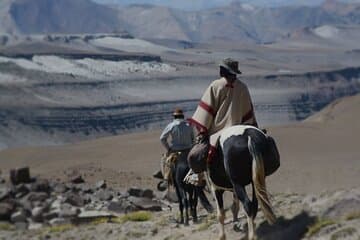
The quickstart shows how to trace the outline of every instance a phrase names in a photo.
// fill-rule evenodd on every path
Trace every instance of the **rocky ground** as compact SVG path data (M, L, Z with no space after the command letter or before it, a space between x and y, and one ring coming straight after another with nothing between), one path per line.
M148 189L135 188L121 189L114 189L108 186L105 181L99 181L94 184L86 183L80 174L71 176L65 181L61 181L49 179L38 179L30 176L28 168L12 170L9 175L11 179L6 179L3 173L0 186L0 239L160 239L217 239L218 231L217 222L215 213L208 213L199 205L199 221L188 226L177 223L178 209L174 198L166 197L161 193ZM355 189L324 192L314 195L305 195L285 193L273 195L272 202L278 217L277 223L271 226L266 223L260 210L256 219L258 239L360 239L360 187ZM226 232L229 239L237 239L246 237L246 219L241 211L239 222L233 223L230 211L227 211Z

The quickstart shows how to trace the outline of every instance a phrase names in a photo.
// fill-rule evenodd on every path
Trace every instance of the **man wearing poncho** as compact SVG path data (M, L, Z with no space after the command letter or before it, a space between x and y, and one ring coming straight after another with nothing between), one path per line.
M214 154L217 146L217 143L223 129L232 126L242 124L252 125L257 127L257 122L254 113L253 105L251 99L247 86L236 77L237 74L241 74L238 68L238 62L229 58L224 60L220 64L220 74L221 78L212 82L203 95L199 104L192 118L189 120L191 124L196 126L200 133L210 136L210 147L208 159L210 161Z

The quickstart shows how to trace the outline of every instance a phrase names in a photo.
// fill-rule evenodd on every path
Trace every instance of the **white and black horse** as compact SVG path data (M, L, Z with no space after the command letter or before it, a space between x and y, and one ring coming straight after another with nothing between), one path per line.
M268 222L274 223L276 218L269 200L265 182L265 177L276 171L280 164L280 158L274 141L258 128L246 125L237 125L223 130L219 140L217 155L211 163L206 163L205 153L208 149L208 139L205 139L201 147L195 146L194 148L202 149L202 151L196 150L197 154L190 154L188 160L190 165L194 172L207 171L217 203L217 214L220 225L220 240L226 239L224 229L225 214L223 200L223 194L225 190L234 191L234 203L232 209L235 221L239 208L239 199L241 202L247 215L248 229L248 239L255 239L254 219L257 213L259 204ZM245 188L250 183L252 187L252 200L249 199Z
M190 209L193 222L197 222L197 208L198 198L200 198L201 203L208 212L211 212L213 208L212 207L203 191L203 187L194 186L194 185L186 183L183 181L190 169L188 163L187 158L189 150L185 151L178 152L178 157L171 169L172 172L173 182L179 202L180 218L180 223L187 225L189 224L189 209ZM185 217L184 214L184 209L185 211Z

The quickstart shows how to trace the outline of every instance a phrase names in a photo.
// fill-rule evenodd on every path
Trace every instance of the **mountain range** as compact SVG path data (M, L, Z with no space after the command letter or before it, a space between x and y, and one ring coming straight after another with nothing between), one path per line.
M302 29L314 28L326 25L337 26L360 26L360 4L339 2L335 0L329 0L318 6L287 6L274 8L256 6L240 2L233 2L226 6L194 11L187 11L161 6L142 4L123 6L105 5L96 3L89 0L1 0L0 5L0 33L11 34L36 34L59 33L105 33L125 31L138 38L157 39L171 39L195 42L228 41L234 41L263 43L274 42L292 35Z

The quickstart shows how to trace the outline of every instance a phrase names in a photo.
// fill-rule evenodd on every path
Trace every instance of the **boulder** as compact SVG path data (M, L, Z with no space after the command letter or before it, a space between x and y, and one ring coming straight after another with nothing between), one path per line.
M35 182L31 184L31 191L40 192L49 192L50 190L49 181L45 179L40 179Z
M42 222L43 218L43 215L45 211L45 208L41 207L36 207L34 208L33 208L31 212L32 218L35 222Z
M66 204L66 203L62 205L59 212L59 217L62 218L72 218L77 216L80 211L78 208L74 207L69 204Z
M17 186L13 188L14 194L15 192L15 197L17 198L21 198L29 193L30 191L29 187L25 184L18 184Z
M81 207L84 206L84 200L79 194L73 193L67 193L65 196L64 202L67 203L71 204L72 205L77 207Z
M104 189L108 186L107 185L105 180L100 180L102 181L98 181L95 186L96 186L97 189Z
M122 200L117 202L113 201L110 202L107 208L109 211L117 213L126 213L134 211L139 210L139 208L135 206L128 201L124 199Z
M44 220L49 221L58 217L59 215L59 211L55 210L51 210L50 212L46 213L44 213L42 217L43 217Z
M150 199L154 198L154 194L153 190L149 189L144 189L141 195L141 197L150 198Z
M113 193L112 193L108 190L104 189L100 189L97 193L96 191L96 194L95 194L98 199L102 201L108 201L112 199L113 197Z
M62 183L58 183L54 185L54 187L53 191L56 193L60 193L60 194L64 193L70 189L64 184Z
M133 187L132 187L128 189L128 194L131 196L137 197L141 197L143 192L143 190L139 188Z
M27 198L27 200L33 202L37 201L41 202L46 200L47 198L48 200L49 195L45 192L31 192L24 198Z
M140 210L155 211L162 211L162 205L160 202L152 200L147 198L129 197L129 202L135 206Z
M9 221L13 210L14 210L15 206L15 205L11 203L7 203L7 202L5 203L0 203L0 221L2 220Z
M11 169L10 172L10 180L12 184L16 185L20 183L30 183L31 181L30 175L30 171L28 167L23 167L25 168Z
M9 197L10 197L11 190L7 187L4 186L0 188L0 201L1 201Z
M77 184L84 183L85 182L81 175L77 175L73 177L72 177L70 181L71 181L71 183Z
M21 222L26 222L26 218L27 218L25 210L21 209L17 211L12 214L10 220L12 220L10 221L14 223Z

